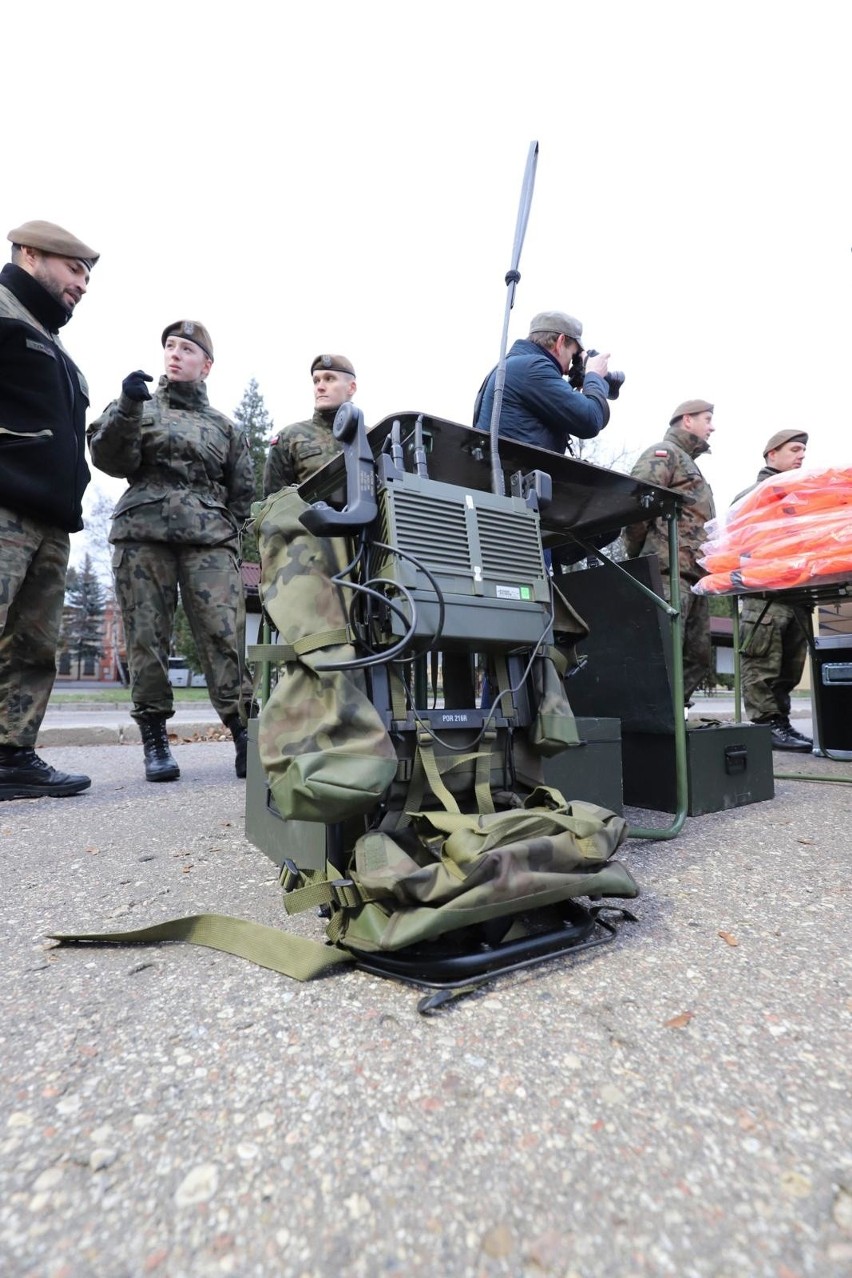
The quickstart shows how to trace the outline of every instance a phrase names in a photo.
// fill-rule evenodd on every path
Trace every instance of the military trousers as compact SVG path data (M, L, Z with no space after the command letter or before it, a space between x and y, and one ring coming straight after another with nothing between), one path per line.
M113 560L115 584L124 626L134 719L147 714L173 715L173 690L168 678L168 663L178 590L206 678L209 699L225 723L251 702L252 686L245 662L245 602L236 551L226 546L207 546L160 542L120 542L115 545Z
M809 616L806 608L773 602L767 606L763 600L745 598L741 608L741 679L746 713L751 721L764 721L777 716L789 718L791 706L791 693L801 681L808 652Z
M708 677L712 670L713 657L710 630L709 601L707 597L693 594L691 588L694 583L691 579L680 577L684 700L688 702L696 690ZM663 575L663 581L666 598L670 600L670 583L668 575Z
M35 745L56 675L56 654L61 626L70 543L68 533L0 506L0 744L31 747Z

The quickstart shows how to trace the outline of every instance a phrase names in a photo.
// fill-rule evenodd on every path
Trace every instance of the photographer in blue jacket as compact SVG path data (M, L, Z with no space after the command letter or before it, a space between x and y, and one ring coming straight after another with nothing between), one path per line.
M534 317L527 338L517 340L507 354L499 432L502 436L562 454L571 448L570 437L593 438L607 425L610 413L608 400L617 396L622 374L608 374L608 356L594 352L585 353L582 344L583 325L579 320L562 312L542 312ZM496 372L496 367L486 378L477 397L474 413L474 426L487 432L490 427Z

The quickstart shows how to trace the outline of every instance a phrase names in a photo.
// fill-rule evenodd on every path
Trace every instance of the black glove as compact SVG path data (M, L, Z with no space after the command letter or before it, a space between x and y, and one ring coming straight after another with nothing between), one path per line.
M127 376L122 383L122 391L127 398L133 401L142 402L151 398L145 383L153 381L153 377L141 370L136 370Z

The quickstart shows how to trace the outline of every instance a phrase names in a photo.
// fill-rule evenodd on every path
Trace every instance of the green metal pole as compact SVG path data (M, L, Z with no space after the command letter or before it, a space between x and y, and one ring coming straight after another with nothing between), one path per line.
M668 521L670 606L660 599L656 601L670 616L673 651L672 672L672 705L674 720L674 735L676 782L676 810L672 824L666 828L640 827L628 827L628 837L661 840L674 839L683 828L688 808L688 785L685 712L683 674L682 625L680 583L678 571L679 560L676 513L666 515Z
M732 629L734 668L734 720L738 725L742 719L741 696L741 672L739 600L735 595L732 600L733 607L732 616Z

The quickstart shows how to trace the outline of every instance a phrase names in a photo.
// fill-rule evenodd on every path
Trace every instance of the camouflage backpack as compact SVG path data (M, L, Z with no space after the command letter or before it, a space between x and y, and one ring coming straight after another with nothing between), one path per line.
M132 932L62 936L60 940L145 942L181 939L232 952L298 979L307 979L337 964L352 962L369 967L380 956L408 953L427 956L450 937L476 944L486 935L490 946L534 932L545 911L580 897L629 899L638 895L637 885L623 865L611 859L627 833L624 819L589 802L571 801L540 783L540 757L578 740L553 656L532 677L540 712L530 733L508 744L514 749L513 774L528 781L518 792L505 787L501 754L507 746L493 733L474 733L454 751L419 733L410 758L402 758L367 693L362 670L349 668L355 649L347 613L333 578L342 561L339 544L309 535L297 517L305 505L294 490L284 490L262 505L257 522L263 562L261 594L281 641L270 654L283 671L259 718L259 757L278 811L285 820L336 825L343 837L340 850L330 838L325 866L304 870L287 857L279 869L287 914L318 908L326 919L326 944L220 915L196 915ZM391 795L384 818L365 830L363 815L373 813L381 796Z

